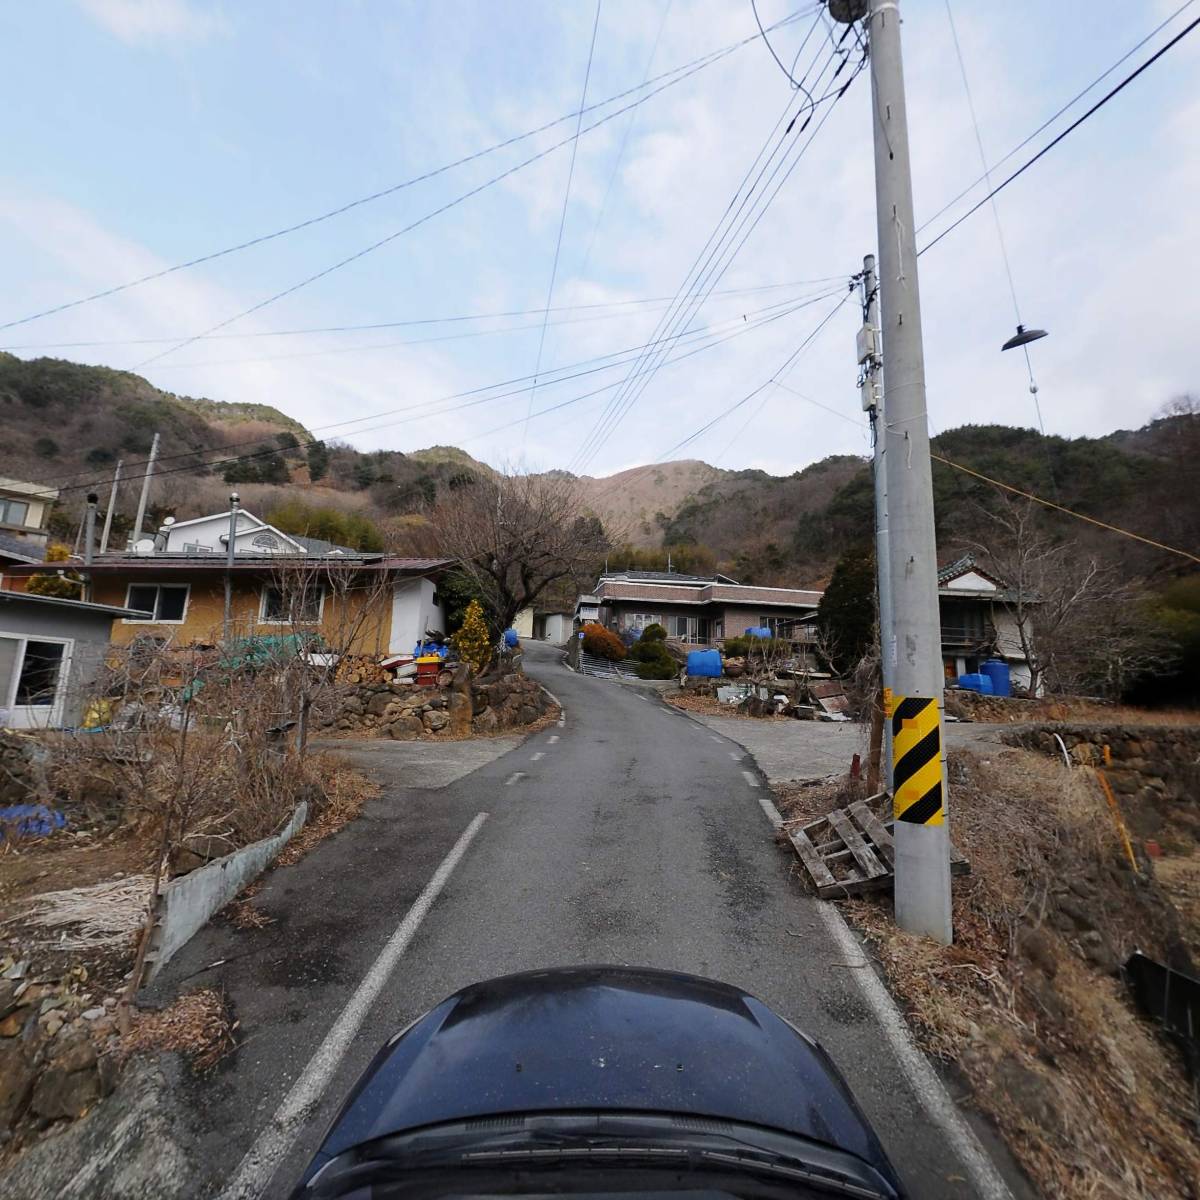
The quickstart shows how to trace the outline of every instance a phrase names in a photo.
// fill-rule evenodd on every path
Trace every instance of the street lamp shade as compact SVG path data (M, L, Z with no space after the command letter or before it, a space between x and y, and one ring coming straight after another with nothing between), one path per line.
M852 24L863 19L867 15L868 5L867 0L828 0L828 7L831 17L836 21L843 24Z
M1032 342L1048 336L1048 331L1040 329L1026 329L1024 325L1018 324L1016 334L1005 342L1002 347L1002 352L1026 345Z

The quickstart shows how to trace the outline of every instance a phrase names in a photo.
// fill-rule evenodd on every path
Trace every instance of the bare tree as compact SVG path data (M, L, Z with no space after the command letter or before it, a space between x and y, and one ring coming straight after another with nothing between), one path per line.
M511 625L518 612L531 605L555 586L570 580L581 581L595 569L610 545L600 520L587 512L575 480L565 475L506 475L477 480L452 492L431 514L441 552L456 559L477 587L485 603L489 625L496 638Z
M1044 685L1063 692L1091 691L1117 697L1138 677L1169 664L1169 644L1147 613L1141 582L1124 578L1114 566L1044 532L1032 502L1001 498L996 508L984 510L995 526L995 534L978 547L991 570L1008 588L1003 603L1011 617L1020 649L1030 671L1029 692L1036 696Z

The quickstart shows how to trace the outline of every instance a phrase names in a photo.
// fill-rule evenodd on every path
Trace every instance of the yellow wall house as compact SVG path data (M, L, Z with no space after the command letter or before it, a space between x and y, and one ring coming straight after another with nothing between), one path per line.
M153 538L145 538L125 552L97 555L88 566L73 560L69 567L91 581L90 600L144 613L114 622L111 641L118 646L146 636L174 645L217 644L226 632L225 592L228 579L231 599L228 635L239 637L309 631L320 634L329 650L339 653L380 655L409 653L428 631L445 631L445 619L436 583L450 563L445 560L400 558L343 547L318 539L286 534L243 509L179 522L168 520ZM44 564L9 567L6 586L22 591L29 575L48 569ZM227 546L233 528L234 562L228 563Z

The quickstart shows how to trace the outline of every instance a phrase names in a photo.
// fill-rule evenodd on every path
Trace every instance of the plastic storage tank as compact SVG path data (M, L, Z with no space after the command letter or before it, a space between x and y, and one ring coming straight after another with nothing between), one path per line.
M979 670L984 674L992 681L992 695L1007 697L1011 695L1011 678L1009 664L1002 660L992 659L983 662Z
M772 630L768 627L748 627L745 631L745 636L763 638L772 638Z
M506 646L510 649L516 647L519 643L519 634L515 629L511 628L504 632L504 641Z
M969 673L958 676L958 684L960 688L973 691L985 695L993 695L993 689L992 680L985 674L981 673Z
M717 649L698 651L689 651L687 655L687 674L692 677L706 677L719 678L723 673L721 654Z

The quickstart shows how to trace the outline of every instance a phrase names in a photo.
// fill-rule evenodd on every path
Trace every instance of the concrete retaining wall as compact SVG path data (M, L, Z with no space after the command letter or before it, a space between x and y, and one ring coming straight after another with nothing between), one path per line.
M307 804L303 802L297 806L289 823L280 833L252 844L205 865L167 884L160 895L153 941L147 958L146 981L150 981L186 942L247 885L272 863L292 837L304 826L307 816Z

